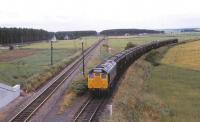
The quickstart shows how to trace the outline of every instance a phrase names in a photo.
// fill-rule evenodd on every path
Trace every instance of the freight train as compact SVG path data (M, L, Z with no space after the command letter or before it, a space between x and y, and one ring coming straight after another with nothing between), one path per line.
M153 41L153 42L131 48L128 49L118 53L115 55L109 58L105 61L100 64L91 70L88 75L88 82L87 84L88 88L92 94L97 94L104 92L108 93L113 87L116 83L116 78L117 78L122 75L127 68L137 59L144 54L153 49L155 49L166 45L178 43L178 39L168 39L170 40L158 41Z

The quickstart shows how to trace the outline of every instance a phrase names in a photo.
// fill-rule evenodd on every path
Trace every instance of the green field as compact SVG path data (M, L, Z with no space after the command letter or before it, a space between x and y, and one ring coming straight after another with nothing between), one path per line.
M53 43L54 50L53 51L53 61L54 63L53 68L50 64L50 55L51 57L50 50L50 43L48 42L35 43L23 46L16 50L19 50L17 51L29 52L33 51L34 53L31 55L21 57L10 60L0 62L0 73L1 77L0 78L0 82L10 85L21 84L28 84L29 81L33 79L37 76L40 77L45 77L41 75L45 75L47 76L49 75L44 73L52 69L58 70L54 67L61 67L68 62L69 62L74 58L78 56L81 52L81 41L82 40L78 39L76 40L64 40L58 41ZM96 37L85 37L81 39L85 40L84 41L84 47L86 48L90 46L98 40L98 38ZM1 57L1 53L10 53L9 51L3 51L1 52L0 51L0 55ZM15 51L13 51L11 55L15 56ZM51 70L51 75L53 75L52 71ZM43 79L47 79L49 78L45 78Z
M30 56L17 59L7 62L1 62L0 65L0 75L1 73L0 81L2 81L4 83L14 85L18 83L26 82L27 78L28 78L35 74L39 74L45 69L51 68L50 67L50 52L49 50L41 49L39 50L37 50L36 54ZM79 52L78 52L73 49L56 49L52 52L54 53L53 58L54 65L61 63L63 60L73 56L74 52L77 54L79 54Z
M163 121L188 122L195 122L200 121L200 84L200 71L199 64L200 58L199 56L200 52L200 48L198 48L200 40L199 41L191 42L184 44L179 45L171 48L168 51L160 61L161 65L159 65L153 68L150 79L146 83L146 92L149 96L153 96L157 99L151 99L151 102L158 106L159 109L156 110L160 112L162 122Z
M199 84L200 78L200 72L198 71L191 70L167 65L161 65L159 66L154 68L151 74L151 78L146 82L146 91L149 97L150 96L154 96L154 99L150 99L151 102L147 102L150 106L154 106L154 109L160 112L161 118L162 121L166 121L185 122L195 122L200 121L200 89L200 82Z
M71 40L59 40L53 43L53 47L56 49L63 49L61 48L67 49L65 48L70 49L77 49L77 50L81 49L81 44L83 39L84 45L85 49L86 48L88 47L96 41L93 40L97 40L97 37L82 37L81 39ZM50 43L48 42L43 42L39 43L36 43L28 45L23 46L22 48L25 49L49 49L50 47Z
M164 64L171 65L179 67L191 69L196 70L200 70L200 40L198 41L192 42L184 44L182 44L175 47L177 48L171 48L164 57L161 62Z
M131 42L138 45L153 41L160 40L170 39L174 38L178 38L180 42L181 41L182 41L190 39L199 39L200 37L200 33L196 33L198 32L194 33L187 33L171 34L158 34L148 35L138 36L122 37L111 37L107 38L109 39L109 44L112 49L120 51L125 49L124 48L128 42Z

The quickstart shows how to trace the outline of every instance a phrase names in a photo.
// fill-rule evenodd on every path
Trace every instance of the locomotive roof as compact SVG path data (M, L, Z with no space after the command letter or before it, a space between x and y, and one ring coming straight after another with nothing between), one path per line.
M93 68L93 71L103 70L104 71L108 73L109 73L114 66L116 66L116 62L112 60L106 60L106 61L100 64L95 68Z

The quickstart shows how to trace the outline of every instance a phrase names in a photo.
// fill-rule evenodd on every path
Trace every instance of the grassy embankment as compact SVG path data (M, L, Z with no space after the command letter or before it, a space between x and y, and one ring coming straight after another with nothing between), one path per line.
M0 75L1 73L0 81L6 84L13 85L17 84L21 84L23 89L26 91L31 91L37 88L45 81L47 80L57 73L76 58L81 52L81 40L63 40L61 41L54 42L53 47L54 47L53 54L53 59L54 65L50 67L50 43L48 42L35 43L28 45L26 45L17 50L19 53L21 50L20 56L18 56L19 54L15 51L11 52L9 51L5 51L1 52L0 55L1 57L1 53L11 53L12 57L16 57L12 59L9 59L9 57L6 57L6 61L1 61L0 64ZM85 43L84 43L85 48L91 46L97 39L97 37L84 37L83 39ZM32 54L27 56L26 52L32 52Z
M110 121L153 121L151 122L160 121L178 121L182 122L195 121L200 121L200 102L199 104L200 96L200 83L200 69L199 65L200 57L199 58L200 51L199 44L200 46L200 41L196 42L192 42L176 46L169 49L169 51L167 47L161 48L155 51L151 51L147 56L144 56L128 69L116 94L113 99L113 113L112 117L108 118L107 116L104 116L103 120Z

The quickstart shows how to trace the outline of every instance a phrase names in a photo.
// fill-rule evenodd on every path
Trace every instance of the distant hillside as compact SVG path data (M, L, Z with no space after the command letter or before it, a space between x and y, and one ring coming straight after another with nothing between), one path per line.
M188 28L184 29L181 29L181 32L200 32L200 29L196 28Z
M200 32L200 28L181 28L177 29L161 29L161 31L168 32Z
M164 31L157 31L153 30L141 29L112 29L108 30L104 30L100 32L101 35L114 36L122 36L127 34L128 35L144 34L151 34L160 33L164 33Z

